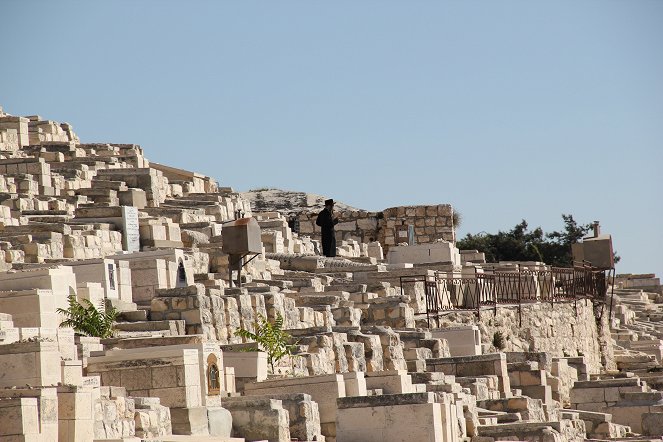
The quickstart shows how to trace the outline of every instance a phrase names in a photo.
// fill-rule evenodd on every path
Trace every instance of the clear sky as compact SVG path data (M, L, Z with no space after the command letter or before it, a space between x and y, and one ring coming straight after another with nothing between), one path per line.
M6 112L70 122L84 142L141 143L150 160L208 174L235 190L269 187L318 193L370 211L406 204L452 203L464 216L460 234L510 229L522 219L547 231L562 228L561 213L571 213L581 223L600 220L622 258L618 272L663 272L663 1L355 1L81 1L77 2L1 0L0 5L0 103Z

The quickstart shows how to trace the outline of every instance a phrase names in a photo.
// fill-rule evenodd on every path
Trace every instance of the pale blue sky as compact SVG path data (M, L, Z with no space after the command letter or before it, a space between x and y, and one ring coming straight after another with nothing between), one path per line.
M663 272L663 1L477 1L447 2L333 1L115 1L45 2L1 0L0 5L0 34L3 40L0 61L0 105L14 115L40 114L44 118L70 122L84 142L141 143L150 160L205 173L236 189L272 187L318 193L370 211L405 204L452 203L465 217L460 233L510 229L524 217L531 226L552 230L562 228L561 213L572 213L580 223L599 219L622 257L619 272Z

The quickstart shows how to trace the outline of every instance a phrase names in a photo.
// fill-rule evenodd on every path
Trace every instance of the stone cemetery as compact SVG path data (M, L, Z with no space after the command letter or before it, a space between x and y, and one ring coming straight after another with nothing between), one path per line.
M554 268L542 262L486 262L481 251L457 249L453 207L447 204L395 207L372 213L339 204L336 258L323 257L315 217L325 198L274 191L256 195L240 194L204 175L149 161L138 144L82 143L70 125L33 116L13 116L0 111L0 442L158 441L479 442L506 441L569 442L663 440L663 288L656 275L617 275L598 258L611 245L609 235L588 237L573 250L589 264L574 268Z

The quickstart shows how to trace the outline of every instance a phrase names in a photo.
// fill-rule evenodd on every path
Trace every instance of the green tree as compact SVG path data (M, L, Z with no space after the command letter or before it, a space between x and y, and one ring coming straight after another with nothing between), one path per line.
M113 306L105 312L100 312L89 300L85 299L83 301L85 305L82 305L77 302L76 295L71 294L68 298L68 309L57 308L57 312L63 314L67 319L60 323L60 327L70 327L80 334L92 337L107 338L112 336L114 331L113 325L116 320L119 313Z
M255 332L251 332L245 329L241 329L237 330L236 334L241 337L255 341L258 345L259 349L267 353L268 362L274 373L274 364L286 356L292 356L297 344L290 344L293 337L283 330L283 318L281 314L277 312L277 316L273 324L268 321L264 316L258 314L258 319L255 323Z
M495 234L468 234L462 239L457 242L457 247L464 250L475 249L485 253L487 262L508 261L541 261L554 266L571 266L573 262L571 250L571 245L584 237L592 228L592 224L577 224L572 215L562 214L564 229L560 231L555 231L545 234L539 226L533 230L528 230L528 223L524 219L512 229L506 232L499 231Z

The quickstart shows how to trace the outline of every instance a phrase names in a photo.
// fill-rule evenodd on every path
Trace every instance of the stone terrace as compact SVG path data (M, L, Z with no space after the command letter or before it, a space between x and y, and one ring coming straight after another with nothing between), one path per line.
M485 264L481 252L457 250L451 205L405 206L374 213L346 208L338 228L338 258L321 258L311 210L298 210L299 229L294 230L289 210L253 211L248 200L208 176L147 161L140 145L80 142L71 125L34 116L18 117L0 112L0 441L258 441L393 441L488 442L503 440L572 442L590 440L660 440L663 433L663 315L660 282L652 275L629 275L619 278L612 300L612 317L604 312L599 320L591 300L552 304L534 299L518 314L510 305L474 312L451 309L428 325L425 280L440 271L451 277L475 274L492 266L512 267L514 263ZM60 325L70 295L104 310L114 307L120 312L112 338L82 336ZM261 252L238 275L224 246L224 225L239 217L254 217L260 229ZM238 330L254 331L261 316L272 322L281 317L295 351L271 365L256 343L239 335ZM425 279L400 287L402 278L419 275ZM517 263L521 268L546 269L544 263ZM412 233L418 245L404 246Z

